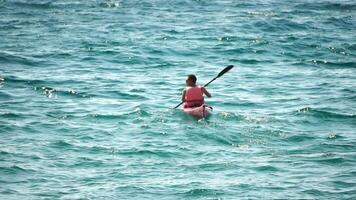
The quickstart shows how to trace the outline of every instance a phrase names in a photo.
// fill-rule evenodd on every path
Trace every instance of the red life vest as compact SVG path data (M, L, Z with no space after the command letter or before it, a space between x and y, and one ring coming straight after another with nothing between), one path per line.
M204 99L202 90L201 86L197 86L193 87L187 87L185 91L185 102L184 106L185 108L190 107L198 107L204 104Z

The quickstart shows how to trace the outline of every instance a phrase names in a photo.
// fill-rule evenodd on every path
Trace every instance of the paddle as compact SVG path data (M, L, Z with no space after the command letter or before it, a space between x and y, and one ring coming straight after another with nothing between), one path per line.
M210 81L203 86L205 87L209 85L209 84L215 80L220 77L224 74L230 70L234 67L233 65L229 65L223 69L219 74ZM182 104L184 103L182 102L180 103L176 106L175 105L174 109L177 108Z

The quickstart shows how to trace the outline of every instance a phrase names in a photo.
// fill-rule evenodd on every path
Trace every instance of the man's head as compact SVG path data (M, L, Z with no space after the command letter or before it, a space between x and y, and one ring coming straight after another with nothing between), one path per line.
M195 75L191 74L190 76L189 74L186 80L186 84L189 86L195 86L197 79Z

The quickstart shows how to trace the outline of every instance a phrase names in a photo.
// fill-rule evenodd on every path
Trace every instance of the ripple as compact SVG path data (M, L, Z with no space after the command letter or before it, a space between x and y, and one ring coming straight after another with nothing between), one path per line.
M4 52L0 52L0 63L8 65L9 64L19 64L31 66L34 66L38 64L38 61L29 57L28 57L17 55L10 53Z
M32 172L34 172L34 170L32 170L20 167L21 166L14 165L13 166L5 167L0 167L0 173L4 175L11 175L24 174Z
M51 8L51 4L50 2L46 3L42 3L28 2L22 2L19 1L15 2L8 2L18 7L25 8L29 8L34 9L32 8L39 9L47 9Z
M107 0L27 1L23 0L9 1L0 0L1 9L0 30L0 160L1 186L0 199L60 199L266 199L354 199L355 167L355 73L354 10L356 4L350 0L334 2L329 1L221 1ZM199 84L208 83L225 65L235 64L235 69L216 79L208 88L214 97L206 101L215 108L210 117L202 120L190 117L180 110L170 108L177 104L185 84L186 74L197 74Z
M58 149L73 149L76 147L68 142L62 140L58 140L58 141L53 142L50 144L50 148L51 147Z
M205 188L195 188L197 189L192 189L186 192L185 191L185 196L187 197L191 197L208 196L217 196L223 194L224 192L220 190L209 189Z
M96 160L90 159L84 157L80 157L79 159L78 157L78 161L73 161L75 162L68 167L77 169L80 168L85 168L89 167L90 168L94 168L92 167L96 168L100 167L105 166L104 162L100 160Z
M346 3L342 2L310 2L306 3L301 3L296 6L298 8L306 9L319 10L328 10L341 11L348 11L355 10L356 8L356 4L349 3L345 2Z
M264 165L266 166L261 166L253 168L257 171L268 172L278 172L281 170L277 168L270 165Z
M332 119L352 119L356 118L356 115L352 114L350 114L344 113L346 114L341 113L337 113L329 111L314 108L308 107L304 107L306 108L299 109L297 112L301 114L303 114L305 113L312 116L317 118Z
M315 140L318 138L311 135L301 134L299 135L288 136L286 139L291 142L296 143L310 141Z
M135 149L131 149L119 150L117 153L121 155L132 156L143 156L141 157L150 156L155 156L165 158L173 158L179 156L179 153L175 152L166 151L157 149L151 150L139 149L133 148Z

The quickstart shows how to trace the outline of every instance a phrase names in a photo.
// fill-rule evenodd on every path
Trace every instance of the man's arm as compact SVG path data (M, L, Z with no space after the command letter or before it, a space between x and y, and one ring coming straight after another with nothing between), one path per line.
M184 102L185 102L185 98L186 90L183 90L181 101Z
M211 97L211 94L204 88L206 87L202 87L202 91L207 97Z

